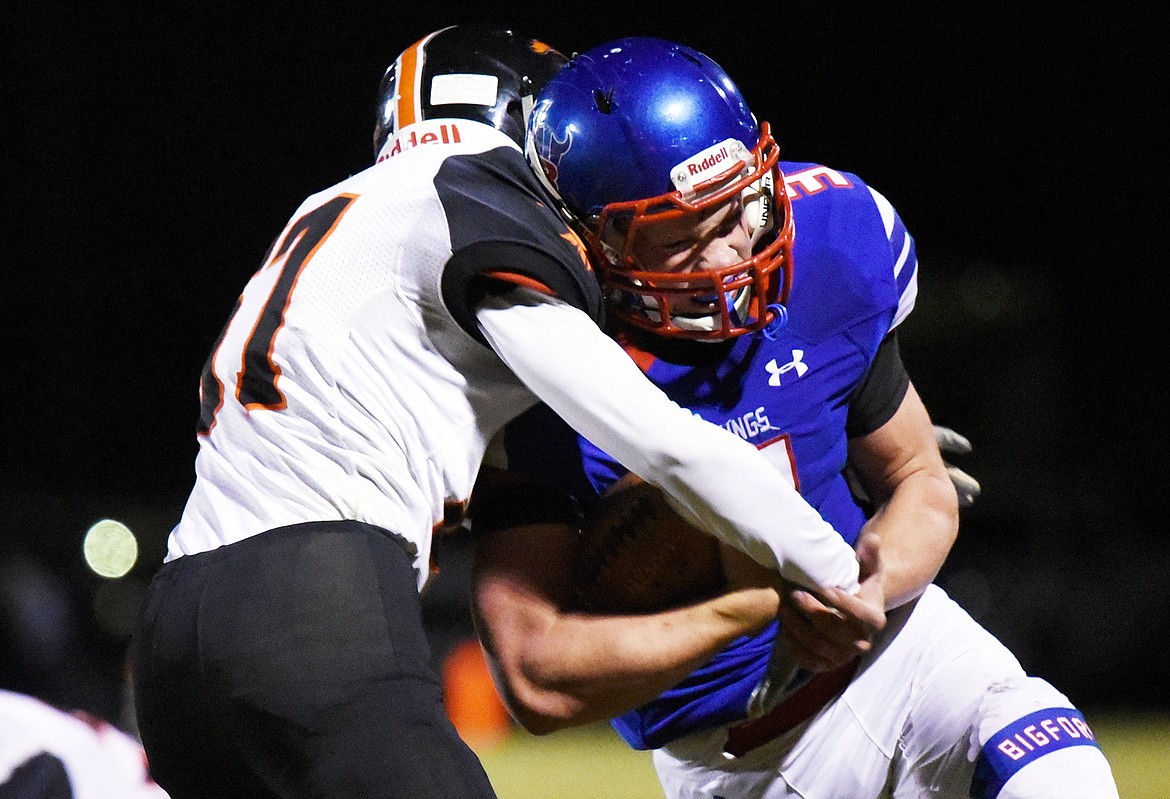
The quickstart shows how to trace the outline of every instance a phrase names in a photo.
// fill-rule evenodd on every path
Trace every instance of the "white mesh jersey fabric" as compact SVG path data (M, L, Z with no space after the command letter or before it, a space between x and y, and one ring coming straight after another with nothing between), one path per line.
M427 578L431 531L444 517L444 505L467 500L488 439L509 419L536 401L490 350L462 331L441 300L441 273L452 253L448 220L432 181L446 157L514 146L506 136L486 126L460 121L458 144L412 147L304 201L278 242L286 238L292 243L265 264L249 282L212 362L224 396L209 433L200 437L196 485L169 542L167 560L221 546L275 527L314 520L354 519L375 524L404 536L415 546L420 588ZM238 393L246 343L264 334L256 320L288 287L289 269L298 270L269 352L283 409L247 408ZM322 225L297 240L297 223L340 196L355 199L338 201Z

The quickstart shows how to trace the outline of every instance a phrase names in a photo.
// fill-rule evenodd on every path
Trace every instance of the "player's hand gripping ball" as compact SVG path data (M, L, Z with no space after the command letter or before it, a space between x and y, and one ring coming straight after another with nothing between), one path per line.
M580 609L605 613L648 613L675 607L722 592L727 588L718 540L688 524L670 507L661 491L631 474L614 485L602 498L597 512L585 520L573 565L576 595Z

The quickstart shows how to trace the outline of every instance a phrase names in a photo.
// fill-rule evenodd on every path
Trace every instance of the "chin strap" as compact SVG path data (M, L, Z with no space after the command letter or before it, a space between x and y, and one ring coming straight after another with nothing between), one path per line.
M789 314L784 304L774 303L767 306L767 310L773 311L774 315L772 319L763 329L763 335L771 341L776 340L783 329L787 326Z

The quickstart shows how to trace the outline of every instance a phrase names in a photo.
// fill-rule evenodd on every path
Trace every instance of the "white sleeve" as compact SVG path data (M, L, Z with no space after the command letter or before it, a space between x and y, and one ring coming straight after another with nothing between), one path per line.
M899 291L899 302L894 318L890 326L891 330L901 324L913 309L918 291L918 263L914 241L893 206L884 196L871 187L867 187L879 212L894 261L893 266L894 277Z
M520 379L571 426L640 477L662 489L678 511L694 523L792 581L809 588L836 587L856 592L859 566L853 551L754 446L676 404L642 374L630 357L583 312L562 301L527 289L516 289L504 297L488 298L477 310L478 324L493 348Z

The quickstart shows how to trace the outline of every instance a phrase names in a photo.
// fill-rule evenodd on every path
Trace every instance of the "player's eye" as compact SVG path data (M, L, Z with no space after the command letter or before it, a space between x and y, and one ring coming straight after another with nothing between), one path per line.
M717 230L717 237L725 237L731 235L739 227L743 217L743 204L738 200L729 204L727 212L720 224Z

